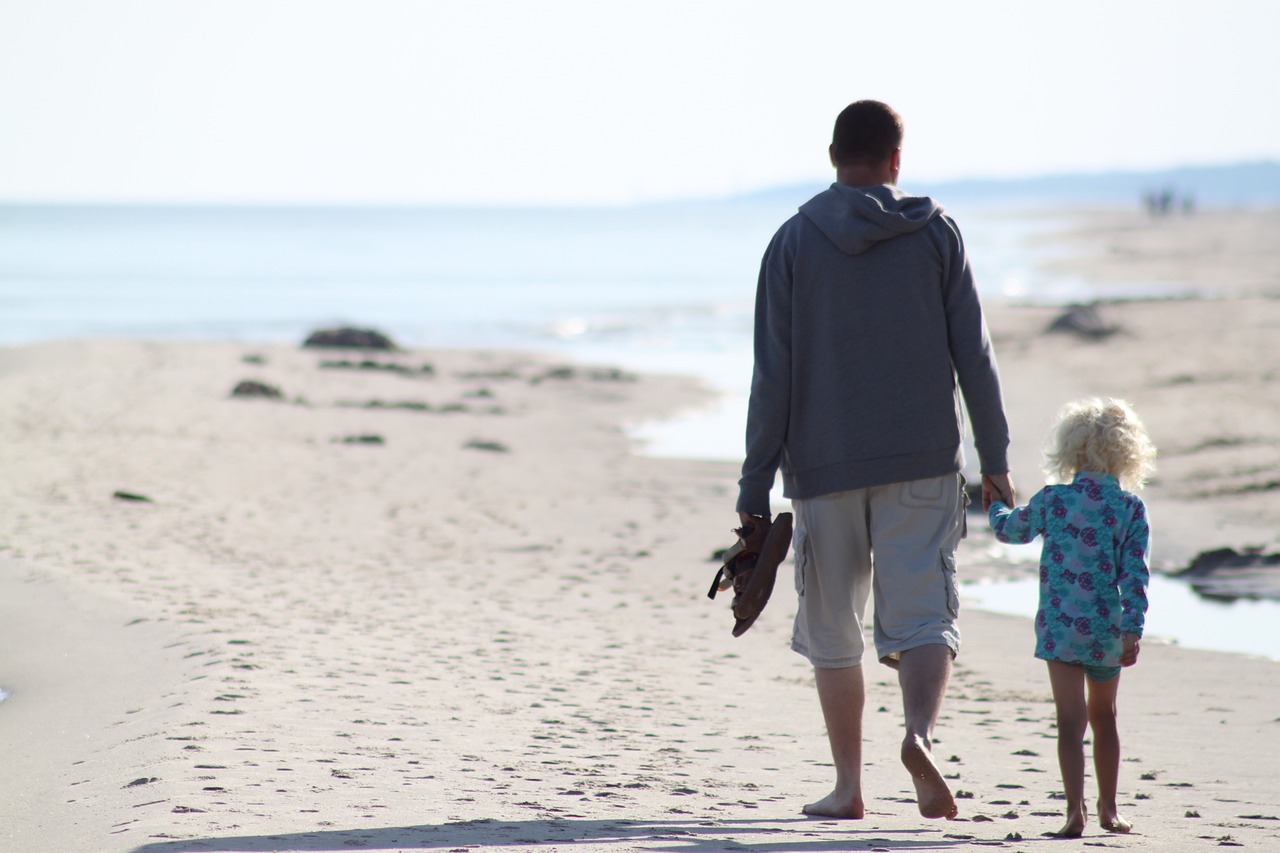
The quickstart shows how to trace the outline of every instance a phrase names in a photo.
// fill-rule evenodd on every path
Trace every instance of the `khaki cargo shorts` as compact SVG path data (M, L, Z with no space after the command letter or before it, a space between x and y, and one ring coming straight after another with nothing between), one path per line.
M795 516L795 580L799 601L791 647L819 668L842 668L861 664L864 651L864 621L868 596L874 591L874 636L877 658L893 667L902 652L926 644L943 644L958 654L960 637L956 621L960 610L955 575L955 551L965 532L964 478L957 474L835 493L792 502Z

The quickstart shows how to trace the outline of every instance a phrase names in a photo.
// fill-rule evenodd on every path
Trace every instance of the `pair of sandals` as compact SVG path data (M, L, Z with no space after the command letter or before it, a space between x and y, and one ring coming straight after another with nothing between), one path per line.
M724 552L722 565L717 572L708 592L708 598L715 600L717 592L733 587L734 595L731 609L736 621L731 634L737 638L749 629L764 609L771 595L779 566L785 558L791 544L793 520L792 513L783 512L772 521L762 517L753 518L753 523L734 530L739 540Z

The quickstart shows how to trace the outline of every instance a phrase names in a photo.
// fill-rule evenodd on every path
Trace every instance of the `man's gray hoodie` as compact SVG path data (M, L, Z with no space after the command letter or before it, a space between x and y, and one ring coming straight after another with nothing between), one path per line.
M764 255L757 290L755 326L755 363L747 425L747 447L737 509L767 515L774 475L781 467L785 497L804 499L845 490L945 475L962 469L962 416L956 382L969 412L982 473L1007 473L1008 432L996 365L964 246L956 225L931 198L909 196L890 184L858 188L836 183L809 201L779 229Z

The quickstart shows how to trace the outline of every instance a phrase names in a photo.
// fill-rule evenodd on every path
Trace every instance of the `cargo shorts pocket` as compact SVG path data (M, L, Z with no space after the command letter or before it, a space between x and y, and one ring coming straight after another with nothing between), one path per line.
M911 481L907 482L900 495L900 502L903 506L914 509L940 509L944 504L944 478L935 477Z
M947 609L953 618L957 618L959 614L960 604L957 585L955 560L954 553L941 552L941 567L946 594L946 603Z
M793 537L794 567L794 576L795 590L802 599L805 591L805 573L808 569L810 561L807 537L806 533L800 529L795 529Z

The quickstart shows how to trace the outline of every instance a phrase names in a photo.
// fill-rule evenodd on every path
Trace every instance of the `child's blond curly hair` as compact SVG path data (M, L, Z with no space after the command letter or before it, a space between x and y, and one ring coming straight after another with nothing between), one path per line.
M1088 471L1113 474L1125 490L1141 488L1155 468L1156 449L1150 440L1142 423L1129 404L1119 399L1094 397L1073 402L1063 408L1045 450L1044 470L1051 482L1070 482L1077 472Z

